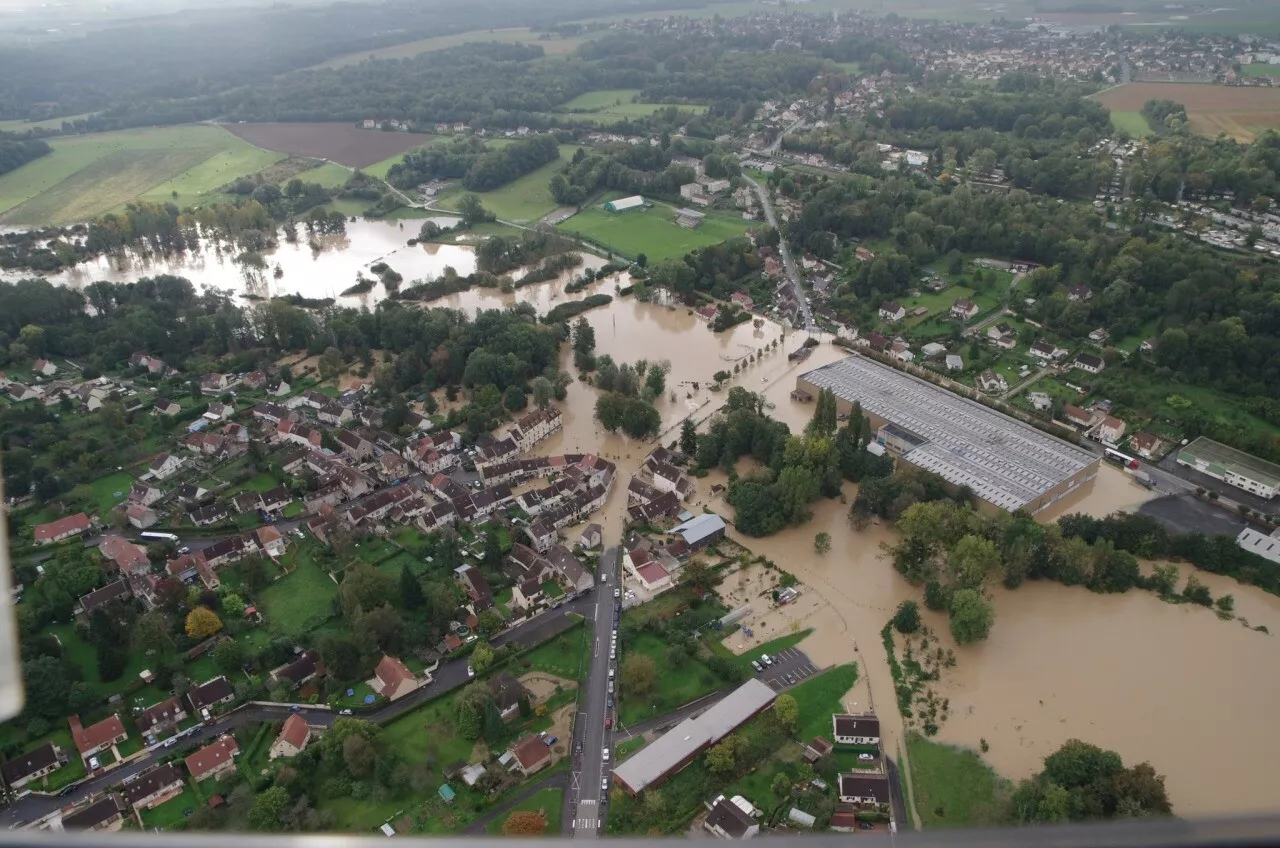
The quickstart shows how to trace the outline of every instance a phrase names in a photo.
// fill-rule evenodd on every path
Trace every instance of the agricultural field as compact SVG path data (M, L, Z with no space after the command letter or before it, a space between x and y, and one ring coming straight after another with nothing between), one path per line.
M0 121L0 132L21 132L32 129L61 129L63 122L80 120L89 117L91 113L82 114L35 121L29 121L21 119Z
M656 204L650 208L616 213L606 212L601 205L585 209L557 226L562 230L581 235L593 242L630 258L644 252L650 261L682 256L692 250L740 236L750 228L751 223L741 219L709 213L698 229L684 228L674 222L674 208Z
M297 173L292 176L279 181L282 185L295 177L307 183L315 183L328 188L339 188L350 178L351 170L344 166L329 162L319 164L312 168Z
M1135 138L1142 138L1152 134L1152 130L1147 120L1139 111L1113 111L1110 116L1112 125L1118 130L1127 132L1131 136Z
M254 173L283 158L282 154L253 147L218 127L207 125L183 125L49 139L54 152L0 177L0 224L26 225L67 224L88 220L139 198L161 201L175 200L182 206L223 197L216 190L241 176Z
M1145 82L1122 85L1096 95L1095 100L1114 112L1139 112L1145 103L1154 99L1172 100L1183 104L1187 110L1192 129L1202 135L1215 138L1221 131L1238 141L1248 143L1258 134L1268 129L1280 128L1280 90L1272 88L1246 87L1230 87L1206 84L1152 83Z
M579 145L559 145L560 158L492 191L477 193L485 208L492 212L501 220L524 224L536 222L559 206L551 195L549 184L551 177L572 158ZM457 192L444 195L438 204L441 208L455 210L463 193Z
M237 137L259 148L295 155L327 160L353 168L370 166L427 142L431 137L423 134L362 129L354 124L335 123L259 123L255 124L227 124L219 125Z
M451 35L434 37L382 48L343 55L329 60L315 67L336 68L356 64L371 59L406 59L425 53L459 46L470 43L525 43L541 45L547 55L561 55L571 52L582 42L588 40L588 36L554 37L544 37L526 27L502 29L470 31Z
M571 118L599 123L611 123L627 119L646 117L670 104L633 102L641 93L639 89L618 89L587 92L557 107L556 112ZM699 114L706 110L706 106L678 105L676 109L689 114Z

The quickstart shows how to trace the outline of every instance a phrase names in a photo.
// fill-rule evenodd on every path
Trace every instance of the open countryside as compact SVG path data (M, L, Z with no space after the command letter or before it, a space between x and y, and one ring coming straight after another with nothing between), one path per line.
M527 27L502 29L478 30L450 35L433 37L384 48L348 54L331 59L317 66L325 68L338 68L370 60L408 59L423 53L440 50L472 43L521 43L536 44L542 47L547 55L558 55L570 52L587 37L559 37L533 32Z
M214 199L220 187L278 161L284 155L247 144L219 127L207 125L188 125L66 137L51 140L52 153L0 177L0 224L23 225L66 224L88 220L137 198L171 201L177 191L177 201L184 206Z
M261 124L221 124L230 133L254 146L298 156L324 159L355 168L370 166L427 142L431 136L414 133L363 129L353 124L335 123L265 123Z
M617 89L587 92L559 106L556 111L578 120L588 120L600 123L614 123L618 121L645 117L667 107L669 104L643 102L639 100L641 93L640 89ZM682 113L699 114L706 110L705 106L680 104L673 107Z
M584 209L558 225L561 230L579 235L629 258L644 254L652 260L676 257L702 246L715 244L743 234L750 228L751 222L721 214L707 214L698 228L687 228L675 223L676 208L656 203L647 208L612 213L599 204Z
M1141 82L1117 86L1099 94L1094 99L1114 112L1137 113L1150 100L1169 100L1185 105L1193 131L1205 136L1216 137L1221 131L1234 140L1247 143L1266 129L1280 129L1280 89L1261 87L1233 87L1205 84ZM1137 124L1131 119L1124 119L1125 128L1133 134Z

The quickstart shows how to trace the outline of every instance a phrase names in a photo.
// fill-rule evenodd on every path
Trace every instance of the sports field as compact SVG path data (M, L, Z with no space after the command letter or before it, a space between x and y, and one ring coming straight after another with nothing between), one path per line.
M620 89L616 90L599 90L587 92L557 107L556 112L576 119L604 123L613 123L624 119L646 117L666 107L668 104L641 102L633 102L641 93L639 89ZM689 114L699 114L707 110L705 105L677 105L676 109Z
M552 197L549 186L550 179L558 170L567 164L578 149L579 145L559 145L560 158L492 191L477 193L485 208L494 213L500 220L526 224L535 222L559 206ZM439 204L442 208L455 210L463 192L455 192L441 198Z
M283 158L283 154L259 149L212 125L184 125L49 139L54 152L0 177L0 224L27 225L66 224L88 220L139 198L168 202L177 191L177 204L184 206L221 197L215 190L239 177L253 173Z
M709 213L698 229L689 229L674 223L674 208L656 204L650 208L616 213L606 212L602 206L592 206L560 224L559 229L581 235L622 255L633 258L641 252L651 261L680 256L697 248L717 243L744 234L751 224L743 219Z
M1097 94L1094 99L1114 112L1139 112L1147 101L1160 99L1178 102L1186 107L1192 130L1201 135L1215 138L1221 131L1240 142L1248 143L1258 134L1268 129L1280 129L1280 89L1260 87L1232 87L1208 84L1143 82L1122 85Z
M547 55L558 55L570 52L588 38L583 36L541 38L539 33L532 32L528 27L472 31L451 35L428 38L388 47L348 54L331 59L315 67L336 68L359 63L368 59L400 59L411 58L426 52L436 51L471 43L528 43L541 45Z

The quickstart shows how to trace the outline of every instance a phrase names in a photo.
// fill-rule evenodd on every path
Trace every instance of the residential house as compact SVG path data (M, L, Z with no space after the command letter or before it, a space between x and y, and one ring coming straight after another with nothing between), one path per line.
M521 451L526 451L561 428L563 421L562 411L552 405L545 409L532 412L518 419L513 434Z
M188 692L186 696L194 714L198 714L204 709L210 709L218 705L227 704L234 700L235 694L231 684L221 675L203 683L192 687Z
M542 519L535 519L527 529L534 549L540 552L546 552L556 541L556 529L553 525Z
M275 527L271 525L265 525L254 530L254 536L259 546L267 556L273 559L282 556L286 549L288 541L286 536Z
M294 713L287 718L280 733L276 738L269 751L269 759L278 759L284 757L294 757L301 753L307 747L311 734L311 730L304 719L300 714Z
M65 752L53 743L49 742L0 765L0 776L11 791L16 791L30 783L40 779L60 768L69 761Z
M880 729L878 717L871 713L862 714L833 714L833 740L838 745L878 746L880 742Z
M344 453L354 462L363 462L372 456L374 451L374 444L351 430L344 429L336 432L334 437L336 442L342 447Z
M220 393L228 390L236 384L235 376L231 374L221 373L211 373L202 376L200 383L203 391L213 393Z
M56 543L73 536L80 535L88 531L91 526L90 518L82 512L49 523L38 525L34 528L34 542L39 545Z
M579 545L585 549L590 549L598 547L602 544L602 529L600 525L596 523L590 523L583 531L579 540Z
M112 601L131 597L132 593L128 581L122 578L106 585L82 596L77 600L76 609L78 613L88 615L97 609Z
M893 340L881 334L872 332L867 334L864 338L864 342L868 348L874 351L883 353L888 350Z
M163 480L173 475L182 467L183 461L181 457L171 454L163 454L152 460L148 467L150 478L156 480Z
M115 831L120 829L127 807L125 799L119 793L107 793L89 805L62 816L61 825L64 830L94 832Z
M185 781L182 773L176 763L166 763L141 773L131 781L125 783L121 791L129 805L136 811L151 809L181 794L185 788Z
M1016 340L1014 330L1006 323L1000 322L987 328L986 334L989 340L997 346L1003 349L1011 349L1016 346Z
M251 414L256 418L272 425L277 425L282 421L289 419L292 416L288 409L278 405L270 403L262 403L254 407Z
M110 569L126 572L132 572L136 570L145 570L149 568L149 560L145 548L140 545L130 542L117 534L103 535L98 548L104 567L110 565Z
M185 763L188 771L197 783L211 778L218 779L235 767L235 758L240 752L236 740L231 735L224 735L215 742L200 749L185 758Z
M247 388L254 389L261 389L267 384L268 378L265 372L259 370L255 370L246 374L242 382Z
M1004 376L992 370L987 370L978 375L977 382L978 388L984 392L991 393L1004 392L1008 390L1008 386Z
M324 673L323 667L320 662L319 654L314 650L309 649L300 653L294 661L274 669L271 673L271 677L279 683L286 684L294 688L298 687Z
M1063 408L1063 414L1067 421L1072 424L1079 427L1086 428L1092 426L1095 417L1093 413L1085 410L1073 405L1065 405Z
M393 452L384 452L378 461L378 472L385 481L396 481L409 475L409 465L403 457Z
M299 423L287 419L279 422L276 427L277 438L283 441L287 441L307 447L319 448L322 443L322 435L320 431Z
M886 301L881 304L878 311L879 317L884 321L894 323L902 320L906 315L905 309L898 303L891 301Z
M514 758L513 763L514 768L524 775L529 776L551 764L551 750L540 737L531 734L526 736L514 745L510 750Z
M155 736L164 731L176 729L179 723L187 718L188 714L182 704L182 700L175 696L164 700L144 709L140 715L134 720L141 734Z
M888 779L882 774L865 775L854 773L839 774L838 783L838 794L840 802L862 805L884 806L890 803Z
M177 416L182 410L181 405L167 398L158 397L153 401L152 408L154 413L160 415Z
M1157 341L1155 338L1148 338L1143 340L1139 346L1140 352L1147 353L1154 351Z
M739 307L748 311L754 308L753 300L750 295L743 291L737 291L730 296L730 300Z
M760 831L759 823L745 807L750 804L744 800L741 806L736 802L741 796L731 800L721 794L711 807L704 824L705 829L717 837L723 839L749 839L758 835Z
M496 707L504 720L508 720L515 716L518 710L521 699L532 700L533 693L517 679L508 673L502 672L493 676L488 680L487 684Z
M331 402L317 410L317 418L323 423L336 427L340 426L354 419L355 415L351 409L336 402Z
M159 521L159 517L156 512L149 507L138 503L130 503L126 508L126 514L129 524L140 530L144 530L154 525Z
M908 343L904 341L895 341L890 345L889 352L892 357L902 362L911 362L915 360L915 355L912 351Z
M945 357L945 364L947 369L951 371L956 371L963 370L964 364L962 357L958 355L950 354Z
M1027 393L1027 400L1036 411L1046 411L1052 408L1053 398L1048 394L1043 392L1034 392Z
M32 366L32 371L45 377L52 377L57 373L58 367L50 361L43 359L37 359Z
M1029 350L1032 355L1044 361L1055 361L1065 356L1069 352L1055 344L1043 340L1039 340L1032 344Z
M1073 367L1087 372L1093 374L1099 374L1105 367L1105 361L1100 357L1095 355L1084 353L1080 353L1075 358L1073 362Z
M202 416L203 418L213 422L218 422L233 416L236 410L233 405L215 401L209 404Z
M1140 456L1146 459L1151 459L1159 454L1164 446L1163 441L1154 435L1144 432L1140 432L1130 437L1129 443L1132 450Z
M546 557L553 567L559 574L570 593L582 593L594 586L594 579L592 575L572 553L564 545L556 544L547 552Z
M279 486L261 494L260 499L262 510L272 514L281 511L292 502L292 496L287 486Z
M463 565L455 569L455 576L466 592L477 610L482 611L493 606L493 594L490 586L479 570L469 565Z
M114 714L88 727L82 726L78 715L70 715L68 719L74 743L82 759L87 761L90 757L115 745L122 743L128 739L128 734L118 715Z
M1121 419L1111 416L1105 416L1098 425L1096 432L1099 438L1104 442L1110 444L1114 444L1124 437L1126 427L1126 423Z
M229 517L224 505L220 503L214 503L191 511L188 516L197 527L207 526L224 521Z
M132 502L141 504L145 506L150 506L162 499L164 494L162 490L157 487L144 483L141 482L133 484L131 488L128 500Z
M961 298L956 300L951 307L949 313L952 318L962 321L967 321L979 314L980 310L976 303L968 299Z
M665 567L655 560L650 560L634 567L633 571L645 590L650 593L657 593L670 588L673 584L673 579Z
M384 655L375 668L374 677L367 682L375 692L392 701L396 700L419 688L423 684L399 659Z

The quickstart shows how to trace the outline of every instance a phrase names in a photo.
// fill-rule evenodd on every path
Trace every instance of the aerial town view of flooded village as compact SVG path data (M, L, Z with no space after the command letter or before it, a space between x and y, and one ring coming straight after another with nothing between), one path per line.
M748 839L824 832L889 839L909 831L1250 816L1280 807L1265 766L1280 755L1271 710L1280 694L1280 526L1280 16L1273 4L976 2L580 1L488 7L393 3L149 7L5 7L0 106L0 425L14 701L0 728L0 819L21 832L215 832Z

